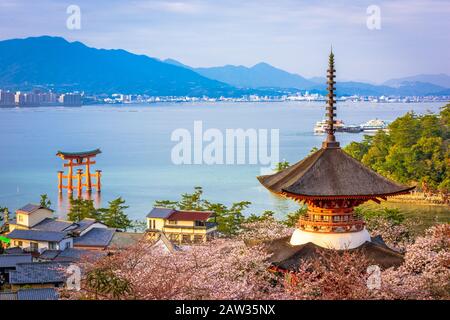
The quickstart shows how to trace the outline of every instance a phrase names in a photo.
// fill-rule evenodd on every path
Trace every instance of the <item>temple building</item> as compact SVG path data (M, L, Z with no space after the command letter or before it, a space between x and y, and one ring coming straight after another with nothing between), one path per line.
M275 253L278 265L288 267L297 264L293 261L302 257L301 251L309 256L313 247L326 250L342 250L364 248L366 253L375 260L381 259L384 265L396 264L401 258L395 251L391 250L379 239L372 239L366 229L363 219L355 213L354 208L369 200L379 203L388 197L407 193L414 188L397 184L368 168L342 150L335 136L335 80L334 55L332 51L329 57L328 82L328 99L326 108L327 124L326 128L327 136L320 149L304 159L281 171L271 175L258 176L260 183L273 193L289 198L307 205L307 213L301 216L291 237L288 244L279 243L274 246L280 251Z

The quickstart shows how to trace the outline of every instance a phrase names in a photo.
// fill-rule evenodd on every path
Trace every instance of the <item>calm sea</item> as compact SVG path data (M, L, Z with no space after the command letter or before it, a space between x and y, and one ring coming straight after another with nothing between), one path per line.
M206 199L227 204L243 200L253 202L248 213L260 213L265 210L273 210L280 216L297 208L297 204L273 196L258 183L256 176L260 174L261 165L174 165L171 160L171 149L176 143L171 140L171 133L180 127L193 131L194 121L199 120L203 121L203 129L216 128L223 132L227 129L280 129L280 158L292 163L305 157L313 147L320 147L323 136L313 135L313 124L323 118L325 112L323 103L309 102L286 102L282 103L199 103L136 105L110 105L86 106L79 108L52 107L12 109L0 109L0 204L14 210L29 202L38 202L40 194L47 193L59 215L64 216L67 203L66 192L60 200L57 189L57 171L62 169L62 160L55 156L57 150L75 151L99 148L103 151L97 158L96 168L103 170L103 190L100 197L92 196L98 205L107 205L107 201L122 196L129 206L128 212L134 219L143 219L156 200L166 199L175 200L183 193L191 192L195 186L203 186ZM349 124L360 124L375 118L391 121L412 109L417 113L437 112L443 103L376 104L372 103L338 103L338 118ZM363 134L337 133L341 145L362 140ZM449 210L437 209L437 214L449 217Z

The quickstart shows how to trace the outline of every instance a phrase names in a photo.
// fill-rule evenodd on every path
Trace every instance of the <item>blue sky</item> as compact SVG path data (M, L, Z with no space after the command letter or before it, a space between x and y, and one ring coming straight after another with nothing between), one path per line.
M425 73L450 73L450 4L448 0L332 1L268 0L132 0L128 1L108 0L85 1L75 0L0 0L0 39L45 35L57 35L73 41L78 40L90 46L101 48L122 48L129 51L163 59L170 57L189 65L203 67L230 64L250 66L262 61L307 77L325 75L328 50L332 43L336 56L339 79L379 82L392 78ZM66 28L67 8L71 3L81 7L81 30L70 30ZM366 25L368 5L378 5L381 11L381 30L369 30Z

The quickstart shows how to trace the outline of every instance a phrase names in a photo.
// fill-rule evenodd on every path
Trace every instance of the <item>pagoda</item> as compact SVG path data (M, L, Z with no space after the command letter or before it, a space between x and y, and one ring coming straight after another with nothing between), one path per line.
M358 248L373 241L365 227L365 223L362 218L355 213L354 208L369 200L379 203L388 197L407 193L414 188L397 184L368 168L342 150L335 136L335 83L336 71L334 65L334 55L332 51L329 56L329 64L327 81L328 87L326 111L327 120L326 137L322 144L322 148L304 159L277 173L258 177L259 182L273 193L307 204L307 213L299 218L294 232L290 238L290 246L315 246L327 249L345 250Z

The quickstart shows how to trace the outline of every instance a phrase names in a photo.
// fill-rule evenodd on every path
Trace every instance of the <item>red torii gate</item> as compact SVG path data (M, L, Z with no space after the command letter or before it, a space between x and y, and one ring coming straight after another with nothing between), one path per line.
M86 187L86 191L91 192L92 188L95 187L99 193L101 190L101 170L97 170L91 175L90 166L97 163L91 159L101 152L100 148L95 150L79 152L68 152L58 151L56 155L62 159L68 161L62 166L68 168L68 172L66 176L63 171L58 171L58 187L60 194L65 187L67 190L68 194L72 194L75 188L78 192L78 196L81 196L83 187ZM84 166L87 172L83 173L83 169L77 169L76 175L73 174L73 167ZM63 179L67 179L67 185L63 185ZM77 183L74 187L73 182L74 177L77 181ZM92 177L95 177L95 183L92 183ZM83 182L83 178L85 178L84 184Z

